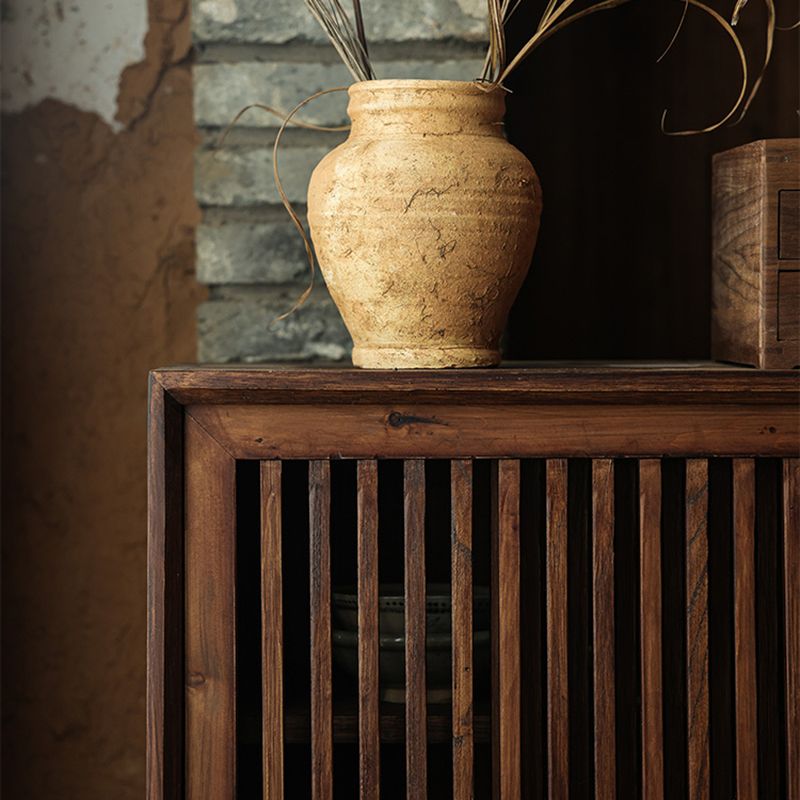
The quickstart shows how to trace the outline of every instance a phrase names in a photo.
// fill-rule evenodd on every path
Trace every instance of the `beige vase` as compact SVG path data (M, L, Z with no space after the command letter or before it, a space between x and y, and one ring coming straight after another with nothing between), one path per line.
M348 139L324 158L314 170L309 188L308 213L311 233L323 275L354 342L353 363L365 368L423 368L488 366L500 362L499 342L511 307L529 267L539 226L541 195L537 176L530 162L503 137L504 91L488 91L470 82L413 80L381 80L357 83L349 88L352 127Z

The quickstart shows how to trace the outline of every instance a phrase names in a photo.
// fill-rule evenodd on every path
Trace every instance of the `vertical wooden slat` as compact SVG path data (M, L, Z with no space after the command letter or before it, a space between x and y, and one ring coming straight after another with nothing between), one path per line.
M648 459L640 461L640 580L641 602L641 663L642 707L642 800L662 800L664 789L663 749L662 664L661 518L661 469L659 460Z
M184 612L183 409L163 388L157 379L151 374L148 447L147 628L147 708L146 795L148 800L177 800L184 797L183 777L184 751L183 735L184 725Z
M786 642L785 647L785 658L787 745L787 785L789 797L800 798L800 459L786 459L783 464L784 562L784 590Z
M592 532L593 654L594 690L594 739L595 795L598 800L613 800L616 796L615 702L614 624L614 467L611 459L600 459L592 462Z
M185 422L185 566L186 574L185 591L186 735L186 793L191 800L215 800L234 797L236 788L235 629L235 581L236 487L234 459L188 415Z
M312 800L333 800L333 734L332 701L331 598L330 515L331 494L330 477L330 463L326 460L310 461L309 468L310 589L311 699L310 710L312 765Z
M736 777L737 800L755 800L758 796L756 647L755 608L755 465L753 459L735 459L733 463L734 535L734 592L735 692Z
M378 576L378 543L377 462L373 460L360 460L358 464L357 514L358 518L357 544L358 580L358 668L359 700L358 704L360 792L360 800L378 800L380 787L379 676Z
M405 609L406 737L406 779L408 800L424 800L427 796L427 757L426 624L425 531L425 460L409 460L404 463L405 569Z
M709 737L708 632L708 462L701 459L690 459L686 461L685 515L686 544L685 549L686 581L686 644L687 662L686 666L688 777L689 800L708 800L710 793L710 741Z
M473 644L472 497L472 461L458 460L451 463L451 567L452 615L452 680L453 690L452 713L454 800L472 800L474 792L473 672Z
M492 573L493 577L492 594L493 617L492 622L493 666L492 675L494 699L492 718L493 740L493 775L495 800L519 800L521 788L520 639L520 549L519 532L520 486L520 464L518 460L501 459L496 464L493 485L493 501Z
M262 730L263 752L263 787L265 800L282 800L284 796L283 743L283 632L281 510L281 461L262 461L261 466L261 556L262 644Z
M567 494L567 461L562 459L547 461L546 494L546 626L547 648L547 730L548 752L548 789L551 800L567 800L569 792L569 719L568 680L568 561Z

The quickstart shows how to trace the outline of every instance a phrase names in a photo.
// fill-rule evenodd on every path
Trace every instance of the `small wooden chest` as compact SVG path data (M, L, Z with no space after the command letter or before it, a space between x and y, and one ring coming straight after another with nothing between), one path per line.
M758 141L715 155L713 163L713 199L712 357L716 359L770 369L800 367L800 138Z

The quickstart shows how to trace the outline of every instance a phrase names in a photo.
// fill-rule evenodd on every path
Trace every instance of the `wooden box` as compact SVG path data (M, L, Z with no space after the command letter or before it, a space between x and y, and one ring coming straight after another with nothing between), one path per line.
M800 139L760 140L716 155L713 162L713 213L712 358L764 368L794 368L800 365Z

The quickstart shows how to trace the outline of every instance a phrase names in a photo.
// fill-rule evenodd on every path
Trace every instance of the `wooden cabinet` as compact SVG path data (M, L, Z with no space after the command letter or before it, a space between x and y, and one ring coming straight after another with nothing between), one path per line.
M149 533L148 798L412 798L757 798L800 797L800 423L797 372L765 372L709 364L630 366L564 364L453 372L374 372L343 369L175 368L151 375ZM449 700L428 704L426 586L445 583L452 600ZM384 700L379 600L383 585L403 585L406 703ZM337 656L331 596L341 585L358 594L357 675L346 675ZM475 598L490 586L488 675L481 675Z

